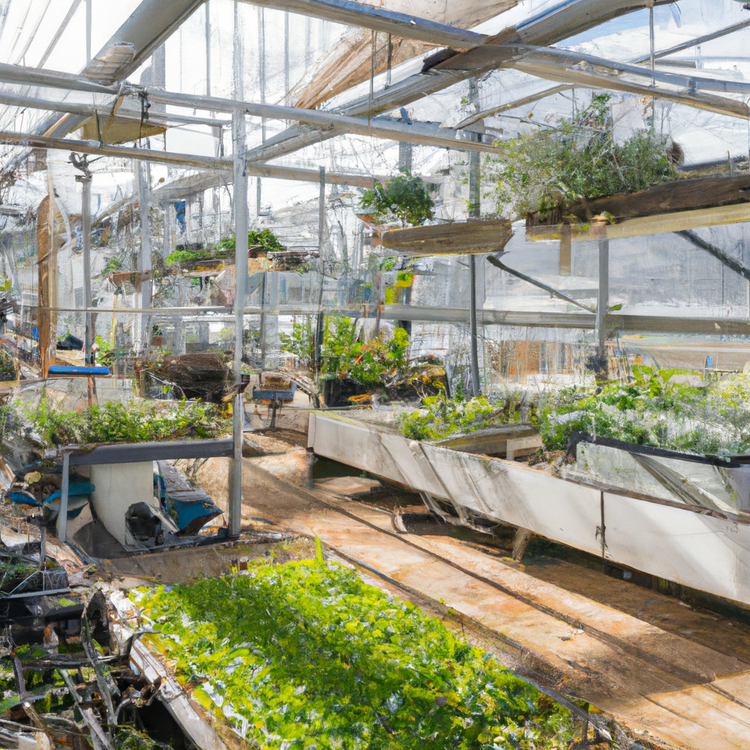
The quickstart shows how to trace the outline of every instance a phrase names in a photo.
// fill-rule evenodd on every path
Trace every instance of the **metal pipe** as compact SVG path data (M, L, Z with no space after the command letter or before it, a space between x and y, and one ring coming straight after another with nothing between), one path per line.
M598 295L596 315L597 355L602 371L606 372L606 359L607 317L609 302L609 240L599 240L599 268Z
M91 174L85 174L78 178L82 185L82 252L83 274L83 301L85 310L84 359L85 363L89 365L93 364L92 353L93 335L92 314L89 310L92 306L91 271L91 215L90 211L91 189Z
M469 259L470 281L470 354L472 390L474 396L481 396L481 387L478 352L479 342L477 328L477 272L475 254L470 254ZM477 220L481 217L480 192L481 168L479 152L471 152L469 156L469 218ZM469 84L469 97L472 103L478 104L478 86L476 78L471 78ZM471 134L476 138L479 134Z
M491 255L486 257L490 263L516 277L546 291L552 295L592 314L597 314L594 309L580 303L576 300L553 288L539 281L505 265L498 257Z
M708 252L733 271L750 282L750 269L730 256L720 248L704 240L693 231L688 230L674 232L679 236L685 239L697 247Z
M141 245L136 267L139 272L147 273L152 271L152 252L150 231L151 227L150 220L150 172L149 165L137 162L136 172L138 181L139 197L139 208L141 227L140 233ZM152 306L152 280L148 278L141 281L141 305L144 310L149 310ZM140 350L143 351L149 348L151 339L149 320L149 315L141 317L141 329Z
M365 28L404 38L420 40L431 44L459 49L468 49L487 43L489 36L432 21L419 17L374 7L370 5L346 0L244 0L255 4L344 24Z
M442 127L437 129L425 123L406 123L380 117L373 119L337 114L331 112L279 105L191 95L172 92L166 92L145 88L145 92L150 102L194 109L226 112L243 111L252 116L262 118L294 121L300 123L319 126L323 130L334 131L338 134L350 133L364 136L465 150L495 153L497 149L493 145L470 140L457 130ZM132 93L138 93L142 90L134 88Z
M60 504L57 522L57 537L62 544L66 543L67 539L67 522L69 491L69 477L70 455L67 451L63 454L62 480Z
M233 165L232 160L219 158L145 149L102 145L89 141L57 138L16 132L0 131L0 143L4 143L32 147L54 149L106 156L114 158L133 159L143 161L206 169L230 171ZM252 163L248 162L246 169L246 175L255 175L278 179L317 182L320 178L317 170ZM373 187L376 178L361 175L352 175L337 173L329 173L328 178L331 183L365 187Z
M112 110L112 104L98 105L77 104L58 101L41 99L36 97L24 96L0 91L0 104L81 115L86 117L98 115L109 118ZM223 126L230 124L229 120L221 120L170 113L159 113L149 115L149 123L167 126L171 124L184 124L207 125L212 127ZM120 110L117 117L139 123L140 118L133 114L124 113Z
M317 379L320 374L322 358L322 348L325 326L324 315L322 309L322 302L325 279L323 272L324 268L324 259L323 255L324 243L324 233L326 218L326 170L322 165L319 169L319 226L318 249L318 264L321 288L319 296L316 322L314 356L315 362L315 374Z
M242 375L241 371L244 336L244 315L248 265L248 249L249 217L247 195L246 150L246 126L244 114L236 113L233 116L234 201L235 231L235 261L236 277L234 306L235 326L234 379L237 388L233 405L233 430L234 452L231 475L228 519L229 535L233 537L239 536L241 527L242 485L242 459L244 416L243 396L240 390Z
M478 347L477 316L476 264L475 257L473 254L469 256L470 270L470 335L472 392L474 396L481 396L481 384L479 370Z
M82 0L73 0L71 5L66 15L57 30L40 60L38 67L43 67L65 31L73 17L81 1Z

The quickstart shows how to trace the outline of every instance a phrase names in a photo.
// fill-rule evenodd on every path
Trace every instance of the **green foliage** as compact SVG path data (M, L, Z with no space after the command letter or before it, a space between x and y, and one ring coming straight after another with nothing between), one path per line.
M109 402L102 406L94 405L80 412L66 412L55 409L46 397L41 398L37 405L26 410L25 415L44 446L72 444L129 443L185 439L206 439L215 437L231 429L230 421L222 416L217 406L211 404L190 402L131 402L127 404Z
M424 184L421 178L413 176L406 172L386 182L385 186L377 182L373 188L367 190L363 193L360 205L362 209L372 211L374 220L380 224L396 220L400 221L402 226L411 225L421 225L433 218L434 214L434 202Z
M654 369L640 366L629 383L613 382L597 388L576 388L540 394L529 405L529 421L538 425L547 450L564 450L571 432L582 432L632 443L704 455L740 454L750 452L750 376L740 375L711 380L704 385L690 385L698 376L687 371ZM401 418L400 429L410 439L437 440L459 432L467 432L520 421L521 393L511 393L500 399L475 398L470 400L447 399L444 394L423 399L421 409Z
M499 155L487 159L488 178L496 184L494 197L500 205L507 206L518 218L537 212L544 216L551 211L584 198L589 200L615 194L636 192L657 183L675 179L676 171L668 156L668 139L648 129L639 131L622 144L615 143L612 137L612 122L609 107L609 95L603 94L594 97L591 105L574 119L563 119L558 129L546 129L524 134L517 138L497 143Z
M0 349L0 381L13 381L17 379L18 375L14 358L10 353L3 349Z
M166 265L183 262L218 259L226 256L228 252L236 249L236 240L233 236L219 241L215 246L200 250L177 250L170 254L165 261ZM284 250L277 237L270 229L250 230L248 237L248 246L259 245L267 252L276 252Z
M117 728L117 733L115 745L119 750L168 750L173 746L163 744L152 739L147 735L127 725L122 725Z
M314 360L316 317L313 316L300 316L293 321L292 328L292 334L280 333L279 338L284 351L296 355L299 361L300 367L309 368L312 366Z
M248 237L248 246L258 245L262 246L266 252L276 252L284 250L277 237L272 231L268 229L262 230L250 230ZM225 239L216 244L217 249L229 249L234 250L236 246L236 241L234 237Z
M104 267L99 275L99 278L103 278L108 276L113 273L125 271L125 266L122 257L116 255L109 258L107 260Z
M233 723L251 745L270 749L413 750L478 750L567 748L576 731L571 715L511 673L488 654L460 640L440 622L423 614L418 608L364 584L352 570L315 560L282 565L256 564L246 574L130 594L142 606L146 624L160 632L153 637L175 668L177 677L210 712Z
M322 373L352 380L366 386L383 386L396 381L404 375L409 363L407 355L409 344L408 334L405 329L396 328L392 339L388 341L378 338L364 344L356 340L356 324L353 319L334 317L332 323L327 319L324 339L321 354L323 363Z
M578 431L644 445L709 455L743 453L750 450L750 378L741 375L710 382L703 387L670 380L675 375L690 375L681 371L665 370L659 371L644 367L635 369L633 381L627 384L611 383L595 391L566 389L554 397L547 397L540 406L540 429L547 449L564 449L571 432Z
M515 405L502 405L490 402L486 397L475 397L468 400L447 398L444 393L422 399L422 408L418 411L401 416L400 426L405 437L418 440L438 440L455 433L470 432L501 424L519 421L520 415Z

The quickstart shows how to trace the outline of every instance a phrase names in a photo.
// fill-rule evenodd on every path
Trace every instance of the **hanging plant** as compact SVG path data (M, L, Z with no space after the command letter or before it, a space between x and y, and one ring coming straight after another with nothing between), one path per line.
M490 194L506 212L520 219L535 213L542 217L582 199L591 200L616 194L637 192L657 183L676 179L674 163L678 149L669 138L650 129L639 130L623 143L617 143L613 138L609 94L595 95L590 106L571 119L563 119L556 128L543 128L497 144L498 154L484 160L484 179L495 186Z
M363 213L370 213L375 223L382 224L397 221L404 227L422 225L434 217L434 203L422 179L406 172L390 180L384 185L378 182L374 186L363 193L360 205Z

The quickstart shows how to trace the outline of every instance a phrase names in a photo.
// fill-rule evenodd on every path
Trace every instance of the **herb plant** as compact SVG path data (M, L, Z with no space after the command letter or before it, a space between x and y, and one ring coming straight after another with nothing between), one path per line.
M81 412L65 412L57 409L43 396L37 405L26 410L25 415L41 443L46 446L73 444L127 443L185 439L209 439L228 432L231 428L230 420L222 416L216 405L197 402L131 402L127 404L109 402L102 406L94 405Z
M555 392L542 392L528 402L529 421L538 426L547 450L564 450L571 432L582 432L632 443L704 455L740 454L750 452L750 376L740 375L714 379L702 385L689 384L698 376L686 371L636 367L629 383L613 382L594 388L568 388ZM475 398L467 401L446 398L444 394L423 399L422 408L401 418L400 427L404 435L413 439L438 440L458 432L467 432L520 421L521 393L509 393L499 399Z
M499 153L485 160L485 178L495 184L494 197L498 204L505 207L516 217L524 217L531 213L538 213L543 217L552 211L584 198L590 200L615 194L636 192L657 183L676 179L676 170L670 159L668 138L649 129L639 131L622 144L615 143L612 134L612 119L609 106L610 95L602 94L593 97L592 103L575 118L562 120L558 127L523 134L518 138L497 142Z
M225 256L227 252L236 249L236 240L233 236L219 241L216 245L200 250L177 250L170 254L165 261L166 265L183 262L202 260L210 260ZM248 246L261 245L266 252L277 252L285 250L277 236L269 229L262 230L250 230L248 237Z
M417 440L438 440L457 433L474 431L501 424L520 421L520 414L514 405L506 407L506 403L493 403L485 397L475 397L468 400L447 398L444 393L422 399L422 409L401 417L401 428L405 436Z
M365 584L352 570L320 560L283 564L256 563L246 574L130 594L141 607L145 624L157 631L152 637L174 666L177 678L216 717L228 720L249 745L270 749L337 748L344 750L478 750L567 748L575 732L571 715L500 665L492 656L460 640L440 622L423 614L418 608Z
M362 196L360 205L362 209L372 211L374 220L379 224L395 221L399 221L401 226L414 225L421 225L433 218L434 214L434 203L422 179L407 172L386 182L385 186L377 181L374 187L365 191Z

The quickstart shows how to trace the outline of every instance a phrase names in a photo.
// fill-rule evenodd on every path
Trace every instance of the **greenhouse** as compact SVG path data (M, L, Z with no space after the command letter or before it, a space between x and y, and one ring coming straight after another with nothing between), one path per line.
M0 750L585 750L735 750L750 745L750 2L729 0L242 0L0 0Z

